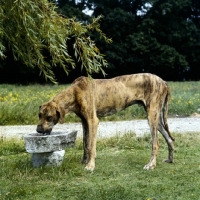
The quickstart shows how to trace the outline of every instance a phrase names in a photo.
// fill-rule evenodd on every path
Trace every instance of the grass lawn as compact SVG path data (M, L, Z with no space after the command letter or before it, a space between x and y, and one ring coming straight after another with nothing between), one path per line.
M65 199L70 200L110 200L116 200L120 199L129 200L188 200L192 199L199 200L200 196L200 134L175 134L175 164L162 163L163 159L167 158L168 150L163 138L159 138L160 142L160 147L157 162L157 166L154 170L148 171L143 170L143 166L149 162L151 151L151 140L149 136L138 138L133 134L126 134L122 137L116 137L99 140L97 144L97 155L95 172L91 173L84 170L84 165L80 164L82 153L82 140L77 140L75 147L66 151L64 162L60 167L38 168L33 168L30 162L30 154L26 153L23 140L6 140L0 137L0 199L11 200L61 200ZM0 86L0 125L13 125L38 124L38 108L42 103L47 101L68 86L66 85L55 86L51 85L40 86L42 85L19 86L5 84ZM197 111L200 107L200 82L169 82L171 93L171 100L169 106L169 116L188 116ZM135 106L131 107L114 115L101 119L101 121L106 121L129 120L147 117L144 111L141 107ZM80 120L73 114L65 117L65 122L76 122Z
M157 167L153 170L149 171L143 170L143 166L149 161L151 150L151 140L149 136L138 138L133 134L126 134L122 137L116 137L99 140L97 144L97 151L96 168L93 174L84 170L84 165L80 164L82 153L82 141L78 139L74 148L66 150L64 162L60 167L51 167L47 168L43 167L37 168L32 167L30 161L30 155L25 152L24 141L0 139L0 199L11 200L42 200L46 199L51 200L55 199L60 200L66 199L71 200L91 199L106 200L128 199L133 200L171 200L178 199L183 200L192 199L199 200L200 194L200 134L172 134L176 137L175 146L175 164L162 163L162 160L166 158L168 151L164 139L159 134L160 147L157 162Z

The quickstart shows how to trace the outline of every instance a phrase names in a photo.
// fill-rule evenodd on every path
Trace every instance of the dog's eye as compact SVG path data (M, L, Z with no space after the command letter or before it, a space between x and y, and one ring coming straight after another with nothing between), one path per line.
M52 121L52 116L48 116L47 119L47 121Z
M40 114L39 112L38 117L41 118L41 113Z

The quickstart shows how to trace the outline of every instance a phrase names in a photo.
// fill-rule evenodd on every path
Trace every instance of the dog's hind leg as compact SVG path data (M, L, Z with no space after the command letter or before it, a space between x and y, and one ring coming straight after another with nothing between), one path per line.
M171 163L173 162L174 152L174 142L173 144L174 139L171 135L168 127L167 120L164 116L163 113L165 111L162 110L160 114L159 122L158 127L159 132L162 134L166 141L168 145L168 150L169 152L168 159L162 160L165 162Z
M150 128L150 130L152 138L152 154L150 160L150 162L146 165L144 167L144 169L150 170L148 169L154 169L156 166L156 159L159 147L158 139L157 128L159 116L159 112L157 111L160 109L154 106L152 104L148 110L147 108L148 120Z

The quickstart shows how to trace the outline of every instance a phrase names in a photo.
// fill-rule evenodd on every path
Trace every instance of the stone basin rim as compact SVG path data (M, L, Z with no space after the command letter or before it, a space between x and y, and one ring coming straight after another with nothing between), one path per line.
M38 153L51 152L63 150L74 146L77 135L77 131L69 132L67 131L62 134L64 132L57 132L51 133L55 135L37 136L42 134L37 133L32 133L26 134L28 135L24 137L26 151L29 153ZM31 136L29 135L32 134Z
M77 132L78 131L72 130L74 131L60 132L51 132L51 134L49 135L44 135L41 133L29 133L25 135L24 134L24 138L34 138L38 137L41 138L52 137L65 136L73 134Z

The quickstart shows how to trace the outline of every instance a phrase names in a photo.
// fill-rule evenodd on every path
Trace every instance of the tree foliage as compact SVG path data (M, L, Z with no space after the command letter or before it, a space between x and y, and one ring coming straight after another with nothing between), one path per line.
M94 41L90 39L88 32L93 31L97 31L106 42L111 42L111 40L106 37L99 28L99 22L101 17L94 18L90 24L84 25L80 22L76 22L74 18L66 18L58 14L55 4L51 3L46 0L0 0L0 55L2 59L5 55L5 50L8 49L12 51L15 60L20 60L28 66L33 67L37 66L48 80L49 79L55 83L55 78L52 69L53 66L59 66L63 68L67 74L69 65L73 68L76 67L75 62L71 55L69 55L66 43L69 38L74 38L74 46L73 44L75 58L81 62L81 66L86 69L87 74L90 76L92 73L100 71L104 73L103 67L107 67L107 62L96 46Z
M137 0L133 1L121 0L104 1L100 0L90 0L89 2L94 4L94 15L99 14L105 14L101 28L105 33L113 38L113 43L109 46L103 44L99 41L101 47L107 56L107 61L112 68L109 73L122 74L126 73L147 72L155 73L168 80L182 80L186 78L197 80L197 66L200 62L199 52L200 50L200 32L199 28L200 20L200 12L198 0L165 0L167 1L159 0Z
M65 41L67 44L66 51L70 56L68 57L69 61L64 61L65 66L76 66L76 69L70 72L69 77L73 76L70 81L78 76L82 75L85 68L89 73L102 70L98 67L108 66L107 68L103 68L108 77L112 77L117 75L144 72L154 73L167 80L199 80L200 52L200 4L199 0L109 0L82 0L78 1L72 0L50 0L55 2L59 9L53 10L62 14L61 21L65 20L67 31ZM3 46L7 48L5 41L4 31L3 27L5 26L4 20L0 20L1 25L0 30L0 51L3 52ZM47 51L49 48L47 44L42 50L42 55L45 55L44 61L51 59L50 65L52 62L52 58ZM114 41L110 44L106 43L99 37L105 37L104 33ZM82 11L87 8L94 11L92 16L86 16ZM104 16L99 24L99 14ZM106 55L106 59L108 63L106 63L102 54ZM103 76L93 74L94 78ZM81 68L83 69L82 73L76 70ZM93 60L93 51L96 53ZM93 62L97 67L96 71ZM3 12L1 12L0 16L3 16ZM92 22L92 17L96 18ZM56 75L61 75L59 71ZM98 49L101 49L101 55ZM96 30L92 30L95 26ZM100 56L100 61L97 57ZM92 71L89 70L93 67Z

